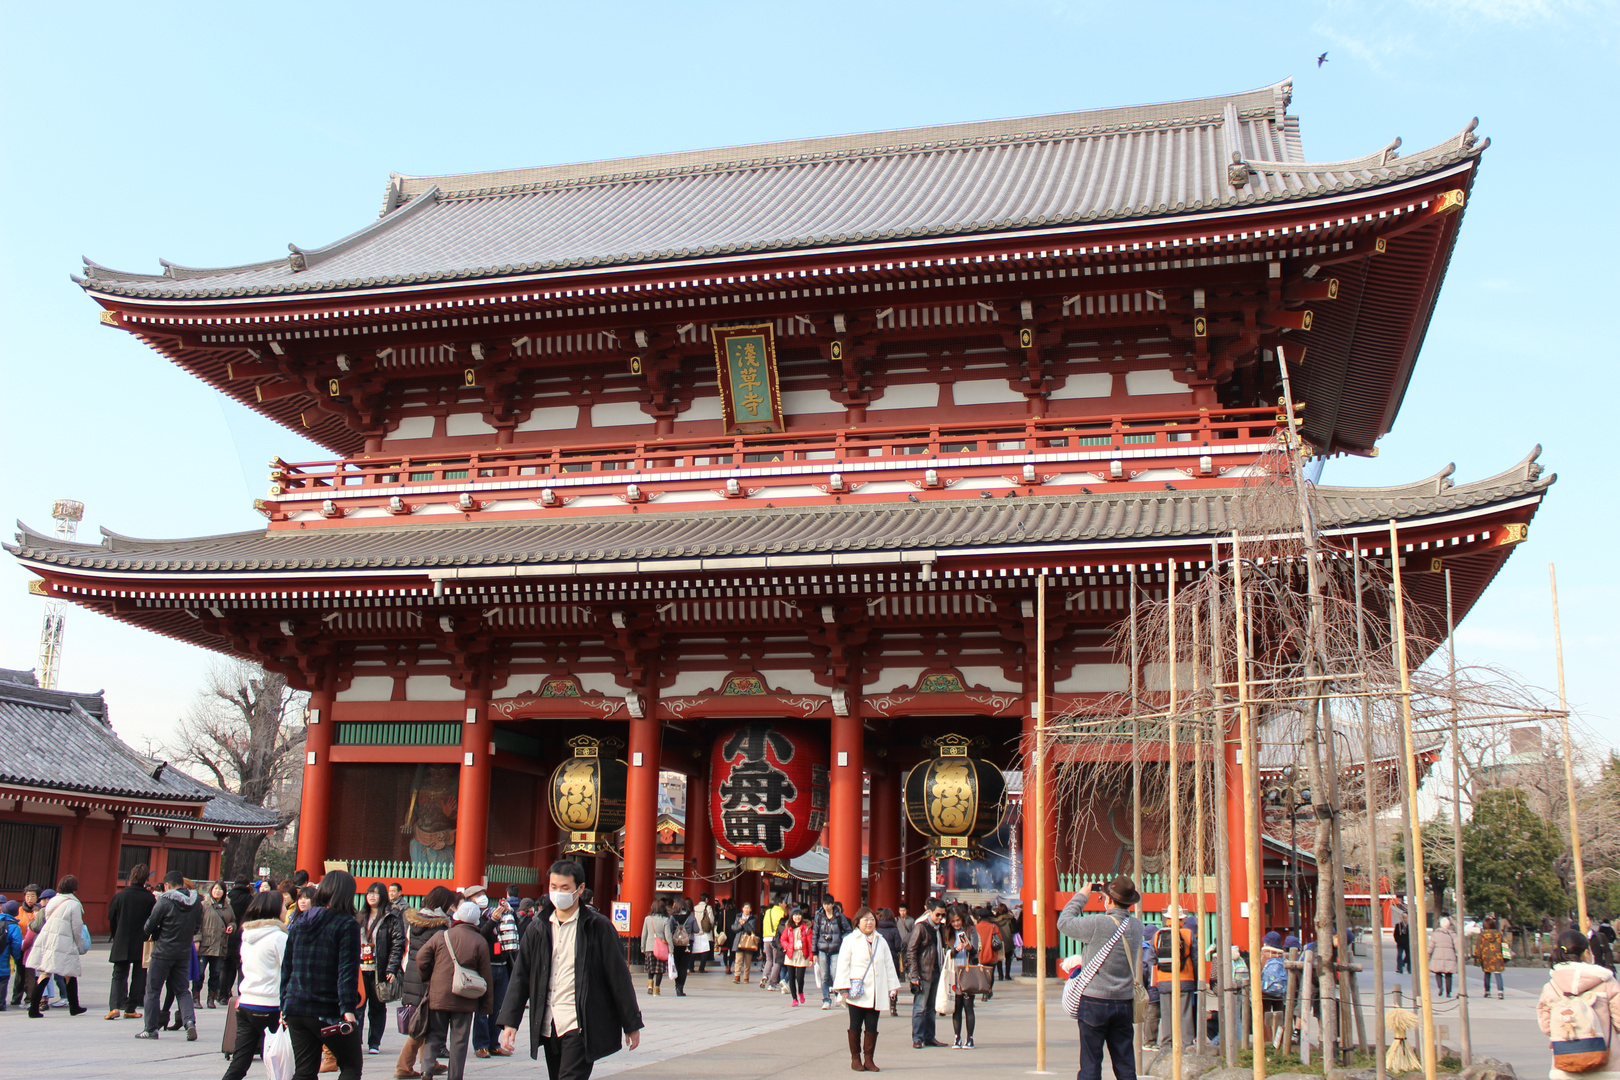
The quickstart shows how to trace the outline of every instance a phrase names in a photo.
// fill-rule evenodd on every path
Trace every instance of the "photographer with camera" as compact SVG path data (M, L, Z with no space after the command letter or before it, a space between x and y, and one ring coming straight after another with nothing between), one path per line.
M323 1045L331 1051L339 1067L339 1080L359 1080L363 1058L357 1015L362 1001L360 968L361 934L355 911L355 879L345 871L333 870L323 876L307 912L290 922L281 969L280 998L280 1021L290 1034L295 1060L294 1080L316 1080Z
M1073 896L1057 918L1057 932L1078 941L1083 946L1084 966L1071 977L1082 980L1078 1021L1081 1049L1078 1080L1100 1080L1104 1046L1108 1049L1115 1080L1136 1080L1134 1041L1134 1003L1144 931L1142 923L1131 915L1131 908L1141 899L1130 877L1120 876L1107 883L1091 883ZM1106 912L1087 915L1081 914L1095 892L1104 894Z

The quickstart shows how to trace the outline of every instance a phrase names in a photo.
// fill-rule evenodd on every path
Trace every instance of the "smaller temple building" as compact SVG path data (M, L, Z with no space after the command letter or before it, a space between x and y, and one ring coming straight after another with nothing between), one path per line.
M32 672L0 669L0 892L19 900L27 884L53 888L66 873L77 875L87 923L94 934L107 932L106 905L137 863L146 863L156 877L176 868L194 880L217 880L226 837L243 832L270 834L280 827L278 816L133 750L111 730L104 694L69 692L39 687Z

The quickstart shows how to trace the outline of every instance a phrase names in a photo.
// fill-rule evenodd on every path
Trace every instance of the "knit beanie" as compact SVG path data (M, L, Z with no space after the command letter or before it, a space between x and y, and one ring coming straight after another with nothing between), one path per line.
M464 901L455 909L452 919L456 922L476 925L480 920L481 912L477 904L471 901Z

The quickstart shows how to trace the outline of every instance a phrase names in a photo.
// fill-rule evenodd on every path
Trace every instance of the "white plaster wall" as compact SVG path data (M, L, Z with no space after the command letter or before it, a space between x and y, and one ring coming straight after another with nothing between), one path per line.
M410 416L402 419L398 427L384 436L383 442L410 440L428 438L432 437L434 426L434 418L430 416Z
M781 397L784 414L789 416L825 413L841 413L845 411L843 407L833 400L830 393L824 390L791 390L782 392Z
M828 696L829 689L816 683L814 674L808 670L788 669L778 670L760 671L772 689L783 694Z
M695 696L701 694L710 689L717 689L726 672L681 670L672 685L659 691L661 697Z
M387 701L391 699L395 679L391 676L357 676L352 678L350 687L335 694L335 700L339 702L368 702Z
M1052 691L1061 693L1122 691L1128 689L1128 678L1126 665L1113 663L1080 663L1075 666L1071 677L1053 684Z
M1169 665L1161 663L1150 663L1143 666L1143 684L1146 689L1152 691L1169 691ZM1194 665L1188 661L1176 665L1176 674L1179 690L1183 692L1190 691L1193 685L1194 673Z
M460 436L494 434L497 429L486 422L479 413L457 413L446 416L446 432L448 436Z
M1104 398L1111 396L1113 376L1106 372L1090 372L1068 375L1064 386L1048 395L1049 400Z
M863 693L868 695L887 693L914 687L922 672L927 669L920 667L893 667L885 666L879 673L874 682L864 688Z
M1008 692L1021 692L1021 686L1016 682L1005 677L1000 667L964 667L959 669L968 685L982 685L992 690Z
M649 425L652 419L642 409L639 402L612 402L591 406L591 423L593 427L605 427L635 425Z
M413 675L406 678L406 699L412 701L460 701L465 699L466 692L452 685L450 675Z
M881 398L868 406L868 412L903 409L937 407L939 399L939 388L937 384L927 383L925 384L905 384L889 387Z
M986 379L982 380L958 380L953 387L953 399L956 405L976 405L996 403L1022 403L1026 397L1020 392L1011 388L1006 379Z
M576 406L553 406L533 409L528 419L516 425L515 430L519 432L565 430L576 428L580 408Z
M723 418L720 398L717 394L713 396L696 398L687 409L678 416L677 420L683 422L690 421L697 422L718 421Z
M619 685L611 673L573 673L564 671L559 674L574 674L586 694L598 694L611 697L624 697L625 689Z
M1176 381L1170 371L1165 369L1132 371L1126 373L1127 394L1133 396L1188 393L1188 387Z

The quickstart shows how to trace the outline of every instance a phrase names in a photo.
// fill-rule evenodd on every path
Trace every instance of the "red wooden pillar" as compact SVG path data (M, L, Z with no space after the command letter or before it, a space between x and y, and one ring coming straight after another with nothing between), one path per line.
M715 893L715 848L709 815L709 779L706 763L698 766L687 778L683 872L683 890L686 896L695 900L702 892Z
M540 873L539 895L546 895L548 882L547 876L550 865L560 858L561 848L558 831L550 812L549 786L537 782L535 792L535 800L531 818L531 836L532 858Z
M853 691L849 695L849 716L834 716L831 727L831 765L827 847L829 851L828 890L849 912L859 907L863 889L862 867L864 735L858 696Z
M330 755L334 730L332 715L333 692L324 686L311 692L306 729L306 762L304 768L295 867L306 870L315 880L321 876L327 859L333 776Z
M657 849L658 781L661 752L661 723L655 718L656 704L651 695L643 694L644 716L629 720L628 747L628 771L623 852L623 884L619 899L630 902L632 928L639 928L649 909L655 893Z
M90 811L87 807L77 806L71 808L75 819L67 831L66 843L59 859L58 878L70 874L77 876L88 877L82 870L83 837L85 830L85 820ZM55 882L50 882L47 887L54 888Z
M901 812L901 772L897 764L892 759L885 761L882 771L873 774L870 786L870 850L868 879L871 906L895 908L900 904L902 870L900 844Z
M1245 833L1242 768L1238 760L1238 722L1235 710L1231 717L1231 724L1223 741L1225 749L1222 765L1226 770L1226 800L1227 832L1231 849L1226 856L1224 869L1231 900L1233 942L1246 950L1248 946L1248 884L1244 837ZM1257 913L1264 920L1264 911Z
M125 813L115 811L112 815L112 826L107 876L109 901L118 890L118 873L121 860L122 839L125 822Z
M1057 889L1056 838L1052 824L1056 815L1051 812L1050 795L1052 788L1050 772L1047 777L1048 808L1044 820L1039 820L1033 810L1034 763L1026 755L1020 808L1022 816L1022 837L1024 854L1020 895L1022 899L1026 941L1034 942L1034 925L1029 921L1038 908L1040 916L1046 923L1045 941L1049 949L1056 946L1056 912L1052 908L1052 897ZM1034 695L1026 697L1027 706L1023 723L1023 748L1027 753L1033 745L1036 707ZM1035 892L1036 859L1044 860L1045 892L1038 896Z
M454 851L454 882L456 886L484 882L487 868L487 839L492 763L493 724L487 714L489 690L481 684L467 691L461 744L462 762L459 773L457 827Z

